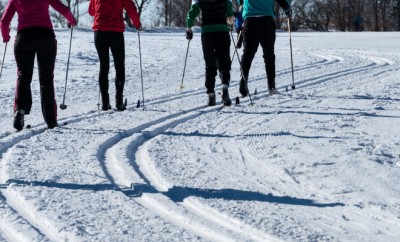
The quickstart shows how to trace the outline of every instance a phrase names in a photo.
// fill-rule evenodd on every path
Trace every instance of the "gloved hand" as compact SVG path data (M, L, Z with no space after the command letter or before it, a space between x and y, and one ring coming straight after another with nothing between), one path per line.
M3 43L8 43L10 39L10 35L7 35L3 37Z
M186 35L186 39L191 40L193 37L193 33L191 28L187 28Z
M68 23L72 26L76 26L76 20L73 16L73 20Z
M286 15L286 16L290 17L292 15L292 11L291 8L289 8L285 10L284 11Z
M234 16L229 16L227 19L227 23L228 25L232 25L233 27L235 19Z
M140 22L139 25L140 26L135 26L135 27L137 31L141 31L142 30L142 26Z

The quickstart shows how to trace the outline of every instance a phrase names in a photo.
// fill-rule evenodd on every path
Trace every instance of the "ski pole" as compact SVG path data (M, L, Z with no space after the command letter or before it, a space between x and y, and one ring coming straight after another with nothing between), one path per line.
M183 84L185 73L186 66L188 55L191 38L190 40L189 38L188 43L186 54L184 66L183 72L182 79L180 87L181 92L184 87Z
M144 91L143 82L142 65L141 49L140 34L140 30L137 30L138 34L139 51L140 66L141 80L142 91L142 95L143 109L145 105L144 100Z
M234 58L236 53L235 50L231 59L231 64L234 60ZM240 39L242 34L242 30L241 29L237 38L239 40ZM235 46L234 46L236 50L237 48L237 46L239 42L238 43L237 42Z
M3 68L5 57L8 43L7 41L5 44L5 49L4 50L2 62L1 66L0 75L0 79L1 79Z
M291 87L293 91L295 89L294 76L293 59L292 47L291 32L290 22L290 18L288 18L288 24L289 36L290 46L291 62L292 78L292 85Z
M63 111L64 110L68 107L67 106L65 103L66 92L67 86L68 74L69 68L70 56L72 40L73 31L73 27L71 25L70 39L69 50L68 54L67 65L65 81L64 92L63 97L63 101L61 105L60 103L60 107Z
M241 74L243 79L244 77L245 79L245 77L243 73L241 61L239 57L239 55L237 50L235 47L235 50L233 51L235 51L239 62ZM236 47L236 44L231 30L230 33L232 40L233 43ZM248 93L251 105L253 105L253 103L250 92L248 90ZM246 81L247 83L247 79L246 77Z
M98 105L98 110L100 110L100 89L99 87L98 98L98 102L97 107Z
M66 75L65 82L63 98L63 101L61 105L60 103L60 108L63 110L65 110L67 107L66 103L65 105L65 100L67 87L68 73L69 69L70 57L72 41L73 31L73 26L71 26L70 37L69 49L67 63ZM77 4L78 3L75 3L73 12L73 16L74 16Z

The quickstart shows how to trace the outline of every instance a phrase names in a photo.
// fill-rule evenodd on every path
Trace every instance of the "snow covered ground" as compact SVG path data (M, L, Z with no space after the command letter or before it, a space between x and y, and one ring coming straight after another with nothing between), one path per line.
M288 33L278 33L276 43L277 85L281 95L269 96L261 50L257 53L250 74L249 86L254 103L251 107L248 97L241 99L240 105L226 108L205 106L204 67L199 33L191 41L184 83L185 89L179 91L187 45L183 31L154 30L141 32L145 107L136 108L136 101L142 99L137 32L126 32L126 78L125 95L128 100L128 111L98 111L98 87L97 80L99 64L90 28L81 28L74 30L65 104L69 107L59 111L59 123L67 125L50 130L45 129L40 109L37 68L32 83L34 102L33 109L25 122L33 127L16 133L12 126L14 89L16 74L12 40L7 48L0 86L0 241L397 241L400 237L400 64L400 33L296 33L292 34L296 89L285 92L286 87L291 85L290 51ZM58 53L55 73L57 100L61 105L64 91L70 29L55 30L58 40ZM237 97L240 71L236 56L232 66L231 99ZM110 74L110 97L115 96L113 65ZM221 89L218 80L217 93Z

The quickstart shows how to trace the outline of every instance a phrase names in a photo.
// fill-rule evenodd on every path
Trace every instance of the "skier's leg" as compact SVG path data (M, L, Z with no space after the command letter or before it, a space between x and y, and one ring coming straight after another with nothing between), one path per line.
M259 42L257 31L256 26L257 28L257 22L251 19L252 20L246 20L244 24L242 32L243 38L243 54L241 60L242 69L244 77L247 80L251 66L253 60L258 48Z
M214 93L215 83L215 78L217 74L217 62L215 48L215 40L212 36L216 33L203 33L201 37L202 38L202 42L204 61L205 59L206 72L205 85L207 89L207 93Z
M56 58L57 46L57 42L54 33L51 29L43 31L38 39L37 48L37 57L39 77L40 86L41 102L43 117L49 128L54 128L57 124L57 107L55 98L54 85L54 67Z
M242 27L241 27L237 29L237 42L236 46L238 50L239 49L242 47L243 40L243 36L241 32L242 31Z
M218 61L219 74L222 84L222 97L223 103L226 107L231 105L231 101L229 95L228 87L229 87L231 77L230 74L231 67L230 50L230 36L228 32L218 32L218 35L216 36L218 39L217 55Z
M218 32L218 35L216 36L218 40L217 45L217 49L216 53L217 53L218 64L219 74L222 84L225 84L229 86L230 82L231 58L230 60L230 37L228 32Z
M100 91L102 98L102 109L104 110L108 110L110 105L109 104L109 95L108 91L109 87L109 83L108 78L110 61L109 58L109 40L108 42L109 37L109 33L100 31L96 31L95 33L94 31L94 40L100 63L99 78L99 83Z
M248 78L251 65L258 48L259 42L257 31L257 18L246 19L242 30L243 42L243 53L241 61L242 75L240 83L239 90L242 96L247 96L249 92L248 89Z
M34 66L35 51L33 47L29 37L25 31L19 31L16 37L14 48L14 54L16 62L17 68L17 80L15 92L14 108L14 112L20 110L24 110L25 114L29 114L31 109L32 103L31 84Z
M116 72L115 84L116 92L116 108L121 111L125 109L123 101L123 94L125 79L125 53L124 40L124 36L122 32L117 32L113 33L113 38L111 42L110 46L114 61L114 64Z
M274 48L276 36L276 27L274 21L272 17L264 17L263 20L265 22L262 26L263 30L259 31L263 33L259 35L261 45L263 50L263 55L268 82L268 86L269 90L275 89L275 75L276 77L275 68L275 57Z

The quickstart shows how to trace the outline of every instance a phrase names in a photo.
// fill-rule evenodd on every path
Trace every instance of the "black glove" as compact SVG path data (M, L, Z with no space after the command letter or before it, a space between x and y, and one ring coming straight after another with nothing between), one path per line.
M289 8L285 10L284 11L286 15L286 16L290 17L292 15L292 11L291 8Z
M187 30L186 33L186 39L191 40L193 38L193 34L192 30Z

